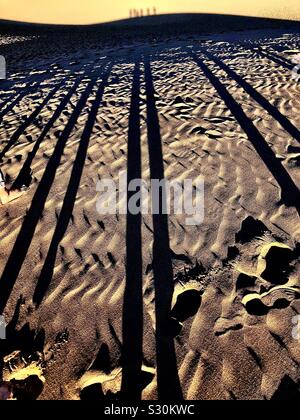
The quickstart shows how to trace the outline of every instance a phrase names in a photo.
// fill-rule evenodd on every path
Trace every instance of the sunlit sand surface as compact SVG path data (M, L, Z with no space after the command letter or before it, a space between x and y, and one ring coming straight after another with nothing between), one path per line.
M300 192L300 106L299 83L293 78L294 58L299 52L300 30L293 24L227 19L218 16L215 28L212 18L200 18L199 25L179 22L157 28L152 26L91 28L78 32L73 29L14 28L8 25L2 27L0 54L7 56L8 80L0 82L0 157L5 189L0 191L0 310L8 323L7 340L0 343L3 386L0 395L11 397L11 385L17 399L109 399L113 398L174 399L279 399L299 396L300 364L299 342L293 336L294 320L300 310ZM205 219L201 226L186 226L184 216L130 218L96 213L96 181L107 178L117 181L121 170L147 179L163 171L167 180L205 177ZM14 201L2 199L9 190L21 193Z

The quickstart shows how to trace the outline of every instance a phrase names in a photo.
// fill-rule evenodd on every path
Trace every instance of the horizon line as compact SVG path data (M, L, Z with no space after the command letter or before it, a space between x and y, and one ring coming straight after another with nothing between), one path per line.
M4 19L0 17L0 25L4 23L11 24L38 25L43 26L66 27L87 27L105 25L116 24L124 22L130 22L153 19L161 17L174 16L201 16L199 15L208 16L219 16L234 17L251 18L265 20L281 21L296 22L300 22L300 19L289 17L283 17L261 16L245 14L216 13L198 12L176 12L172 13L159 13L156 15L150 15L138 17L126 17L114 20L105 21L101 22L79 23L58 23L15 20L8 19Z

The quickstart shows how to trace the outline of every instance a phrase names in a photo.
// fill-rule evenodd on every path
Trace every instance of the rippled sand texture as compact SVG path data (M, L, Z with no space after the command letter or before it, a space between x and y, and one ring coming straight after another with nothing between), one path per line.
M2 374L4 381L14 384L20 395L43 399L159 398L168 399L280 399L299 395L300 361L299 341L293 338L294 320L300 310L300 219L300 104L299 83L292 78L293 60L299 49L298 33L279 31L200 37L181 37L163 40L150 38L145 42L124 42L120 48L80 39L64 47L50 37L2 37L1 46L9 58L9 80L0 82L0 157L7 188L26 188L18 199L0 207L0 311L9 323L7 340L1 342ZM117 180L120 172L127 171L130 178L205 179L205 220L201 226L186 226L184 216L104 216L96 213L97 181L106 178Z

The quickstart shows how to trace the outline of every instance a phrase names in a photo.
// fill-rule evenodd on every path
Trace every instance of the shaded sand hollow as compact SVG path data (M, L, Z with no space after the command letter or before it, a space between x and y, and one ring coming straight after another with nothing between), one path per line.
M7 58L9 78L0 82L0 158L3 177L2 196L19 192L13 201L4 199L0 209L0 311L8 324L7 339L0 341L1 377L0 398L39 399L273 399L299 398L300 350L296 318L300 311L300 197L300 105L299 84L293 75L294 61L299 51L299 24L265 21L216 17L199 17L190 22L161 20L161 27L154 26L155 20L144 20L142 25L103 26L84 29L16 26L4 22L1 27L0 53ZM96 209L98 181L106 178L117 180L120 172L128 170L130 178L205 179L205 218L201 226L186 226L184 215L144 216L100 215Z

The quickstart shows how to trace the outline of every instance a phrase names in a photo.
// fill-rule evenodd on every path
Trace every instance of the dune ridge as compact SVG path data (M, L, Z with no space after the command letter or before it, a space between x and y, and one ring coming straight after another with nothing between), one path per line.
M295 56L299 53L299 32L286 22L284 28L235 31L213 35L182 33L180 24L171 33L138 33L135 40L131 29L128 37L120 41L121 34L110 40L101 34L87 35L33 33L21 36L4 28L0 48L9 63L8 79L0 82L0 161L6 189L23 190L21 197L0 206L0 309L8 323L7 340L0 343L1 379L12 387L18 399L138 399L253 400L299 398L300 362L299 342L293 338L294 320L299 312L300 283L299 162L300 150L299 83L292 78ZM117 181L120 171L128 171L129 178L183 179L205 177L205 220L200 226L186 226L184 215L101 215L96 212L97 181L106 178Z

